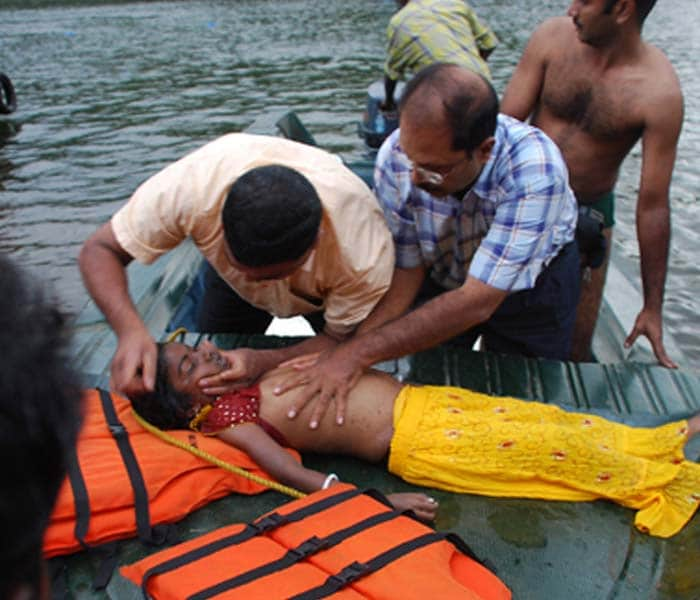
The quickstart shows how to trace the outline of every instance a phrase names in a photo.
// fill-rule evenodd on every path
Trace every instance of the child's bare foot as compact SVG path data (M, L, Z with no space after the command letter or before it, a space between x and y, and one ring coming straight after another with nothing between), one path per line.
M431 521L435 519L439 504L436 500L422 493L399 493L387 495L387 498L396 509L400 511L407 510L412 510L420 520Z
M692 417L687 421L688 425L688 439L692 438L696 434L700 433L700 412Z

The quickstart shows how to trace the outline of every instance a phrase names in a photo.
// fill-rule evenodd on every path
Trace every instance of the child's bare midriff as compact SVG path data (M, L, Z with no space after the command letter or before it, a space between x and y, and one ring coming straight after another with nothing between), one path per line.
M316 429L309 429L311 404L307 405L294 419L289 419L287 413L304 388L294 389L280 396L274 394L273 389L283 381L290 369L277 369L268 373L260 380L261 404L261 417L278 429L288 441L291 447L304 451L353 455L368 461L379 461L387 455L393 431L393 406L402 384L385 374L374 371L363 376L349 394L344 425L335 424L335 405L331 405Z

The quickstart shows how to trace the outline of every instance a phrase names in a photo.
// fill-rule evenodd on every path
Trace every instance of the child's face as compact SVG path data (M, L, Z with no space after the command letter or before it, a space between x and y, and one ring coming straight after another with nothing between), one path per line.
M177 342L168 343L164 348L165 356L168 366L168 373L171 384L177 391L190 395L194 405L210 404L213 399L202 392L198 384L200 379L216 374L231 367L229 361L219 353L218 349L210 341L202 341L196 349Z

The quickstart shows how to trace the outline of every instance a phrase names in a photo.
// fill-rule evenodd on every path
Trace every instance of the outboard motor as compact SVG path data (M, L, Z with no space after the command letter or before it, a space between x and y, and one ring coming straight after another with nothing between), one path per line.
M399 125L398 110L386 113L380 109L380 104L384 102L385 94L384 84L383 80L376 80L368 87L366 111L364 111L362 120L358 125L358 133L369 149L375 150L379 148L388 135L392 133ZM394 92L394 100L398 104L405 84L399 81Z

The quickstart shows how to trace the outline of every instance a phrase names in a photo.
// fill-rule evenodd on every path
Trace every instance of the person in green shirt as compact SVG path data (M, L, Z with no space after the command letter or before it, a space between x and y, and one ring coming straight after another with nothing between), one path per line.
M387 28L388 46L384 69L385 99L381 109L388 111L395 109L394 91L398 80L436 62L445 62L461 65L490 79L490 73L486 60L498 43L498 39L490 28L479 19L467 2L463 0L396 0L401 8L391 19Z

